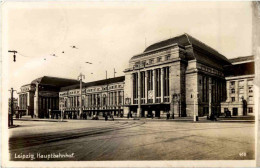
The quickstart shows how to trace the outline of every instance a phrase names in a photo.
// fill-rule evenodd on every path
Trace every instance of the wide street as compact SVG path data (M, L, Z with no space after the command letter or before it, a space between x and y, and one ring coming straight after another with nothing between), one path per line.
M10 135L9 144L11 160L31 160L30 158L22 159L17 157L24 155L34 155L33 160L48 160L48 159L37 157L37 153L42 156L48 156L45 154L67 154L73 157L59 158L48 158L51 160L78 160L87 161L112 160L116 161L123 160L230 160L234 159L239 160L246 159L244 160L254 159L254 122L202 122L194 123L191 121L182 122L151 120L126 120L117 121L108 121L100 120L96 121L90 120L69 120L65 122L31 121L23 121L15 120L14 123L20 127L9 129Z

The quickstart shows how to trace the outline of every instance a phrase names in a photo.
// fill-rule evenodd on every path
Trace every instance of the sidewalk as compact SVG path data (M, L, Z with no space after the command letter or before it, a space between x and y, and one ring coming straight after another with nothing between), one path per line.
M175 117L175 119L171 119L167 120L166 118L136 118L138 119L133 118L129 118L129 119L125 117L123 118L118 117L114 117L114 121L138 121L157 122L194 122L193 119L193 117ZM255 122L255 117L253 116L233 116L230 118L221 117L217 118L217 121L215 121L207 120L207 117L205 116L203 117L199 117L199 121L196 121L200 123L207 122ZM13 118L15 119L13 120L28 121L36 121L55 122L64 122L80 120L85 121L82 119L63 119L63 121L60 120L62 119L51 119L43 118L45 119L39 118L31 118L31 116L24 116L20 119ZM105 120L104 117L99 117L99 120ZM88 117L87 120L91 120L92 118L93 117ZM111 121L112 121L109 117L108 122Z

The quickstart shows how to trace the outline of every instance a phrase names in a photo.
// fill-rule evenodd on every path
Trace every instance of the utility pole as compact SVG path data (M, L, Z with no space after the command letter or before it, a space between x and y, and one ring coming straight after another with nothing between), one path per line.
M78 79L80 82L80 118L82 114L82 79L85 79L85 74L84 76L81 72L79 76L78 75Z
M8 126L13 126L13 92L17 90L13 90L13 88L10 89L12 90L9 90L11 94L10 109L10 113L12 113L7 115L9 116L8 119L9 117L8 122Z
M106 99L107 97L106 104L106 109L107 111L107 107L109 104L108 105L109 101L109 96L108 87L107 74L107 70L106 72L106 86L107 94Z
M14 50L12 50L7 51L14 54L13 57L13 62L16 62L16 55L14 55L18 52Z

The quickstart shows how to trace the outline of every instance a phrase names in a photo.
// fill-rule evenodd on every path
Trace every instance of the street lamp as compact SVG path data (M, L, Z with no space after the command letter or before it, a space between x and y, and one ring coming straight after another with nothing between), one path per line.
M82 79L85 79L85 74L84 76L81 72L79 76L78 75L78 79L80 82L80 118L82 114L83 109L82 111Z

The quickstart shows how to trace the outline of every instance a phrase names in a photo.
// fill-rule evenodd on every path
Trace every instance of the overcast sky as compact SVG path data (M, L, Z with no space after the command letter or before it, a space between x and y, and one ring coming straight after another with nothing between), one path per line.
M129 59L136 54L142 53L146 47L156 42L170 38L185 32L205 43L220 52L228 58L250 55L252 54L252 17L251 2L231 2L123 2L119 3L111 2L81 2L77 3L61 2L37 3L27 2L5 3L3 7L3 55L4 71L8 69L8 77L2 79L8 82L8 88L15 87L13 88L20 91L20 86L30 83L34 79L43 76L52 76L76 79L81 71L86 77L85 82L102 79L105 79L105 71L108 70L108 77L113 77L113 69L116 68L116 76L124 75L123 70L127 68ZM12 62L12 54L8 53L7 50L18 50L17 62ZM92 66L84 62L93 62ZM74 44L78 49L71 48ZM50 56L52 53L59 57Z

